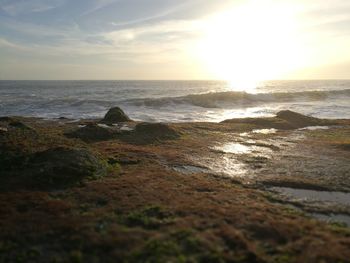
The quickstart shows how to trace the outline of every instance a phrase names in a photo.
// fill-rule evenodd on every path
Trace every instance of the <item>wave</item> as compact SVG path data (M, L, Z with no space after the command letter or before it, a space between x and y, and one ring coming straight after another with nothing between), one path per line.
M147 98L139 99L132 99L124 101L124 103L135 106L141 106L157 108L161 107L174 106L181 104L188 104L194 106L206 108L225 108L240 107L271 103L301 102L314 101L323 101L332 98L350 97L350 89L346 89L342 90L320 91L285 92L265 93L251 93L230 91L224 92L215 92L199 94L194 94L178 97Z

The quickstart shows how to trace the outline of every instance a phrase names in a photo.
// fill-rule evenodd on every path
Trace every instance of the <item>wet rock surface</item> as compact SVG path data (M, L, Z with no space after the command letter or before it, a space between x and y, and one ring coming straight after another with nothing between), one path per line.
M347 193L350 192L350 154L340 146L350 140L349 128L341 127L329 127L325 129L319 126L312 126L320 128L288 131L278 131L270 133L247 132L226 137L225 141L214 146L210 152L198 158L191 157L195 164L203 165L216 174L237 179L245 185L264 189L283 189L279 191L273 190L276 202L291 204L310 215L332 222L337 219L342 219L345 224L349 224L350 207L345 204L344 200L350 204L350 198ZM341 202L334 200L327 201L323 198L333 195L341 197ZM287 197L291 193L297 193L297 198ZM310 192L315 198L310 201Z

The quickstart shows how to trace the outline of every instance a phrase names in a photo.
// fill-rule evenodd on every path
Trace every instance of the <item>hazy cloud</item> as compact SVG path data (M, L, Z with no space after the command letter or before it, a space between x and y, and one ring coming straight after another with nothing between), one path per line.
M38 67L42 62L43 68L43 79L45 66L49 63L60 63L60 71L66 63L76 66L101 65L120 67L136 64L179 62L184 58L187 46L200 37L203 25L201 19L235 4L244 3L244 0L226 0L222 1L202 0L55 0L0 0L0 54L4 59L0 62L2 71L10 61L22 62L29 67L32 61ZM325 39L330 35L346 38L345 43L350 35L350 2L346 0L328 0L302 1L297 1L302 8L299 15L304 20L303 30L312 37L320 35ZM2 73L2 78L6 78L6 74ZM54 64L49 66L54 69Z

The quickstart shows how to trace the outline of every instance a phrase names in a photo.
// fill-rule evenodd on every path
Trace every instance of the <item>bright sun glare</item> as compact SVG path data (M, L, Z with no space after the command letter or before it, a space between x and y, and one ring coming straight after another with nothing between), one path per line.
M286 5L276 1L250 1L208 19L205 24L204 35L200 42L199 47L200 56L214 76L218 78L228 80L231 84L233 89L238 90L253 91L256 85L260 81L278 78L301 65L303 57L303 48L298 42L298 21L296 17L295 7Z

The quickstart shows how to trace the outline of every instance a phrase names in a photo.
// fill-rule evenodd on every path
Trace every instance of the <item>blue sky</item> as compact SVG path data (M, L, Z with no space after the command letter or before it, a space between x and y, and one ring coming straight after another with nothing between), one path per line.
M243 4L250 1L176 0L0 0L0 79L198 79L215 77L195 53L196 46L205 33L208 17ZM308 1L295 1L304 8L297 14L303 22L300 31L303 36L312 34L310 39L304 38L314 50L319 50L322 56L316 52L314 56L319 56L321 61L306 66L314 70L305 71L302 67L296 71L302 77L316 77L323 74L330 78L349 77L350 56L343 46L348 43L350 34L350 3L345 0L310 0ZM325 41L324 46L318 44ZM324 58L328 62L322 64Z

